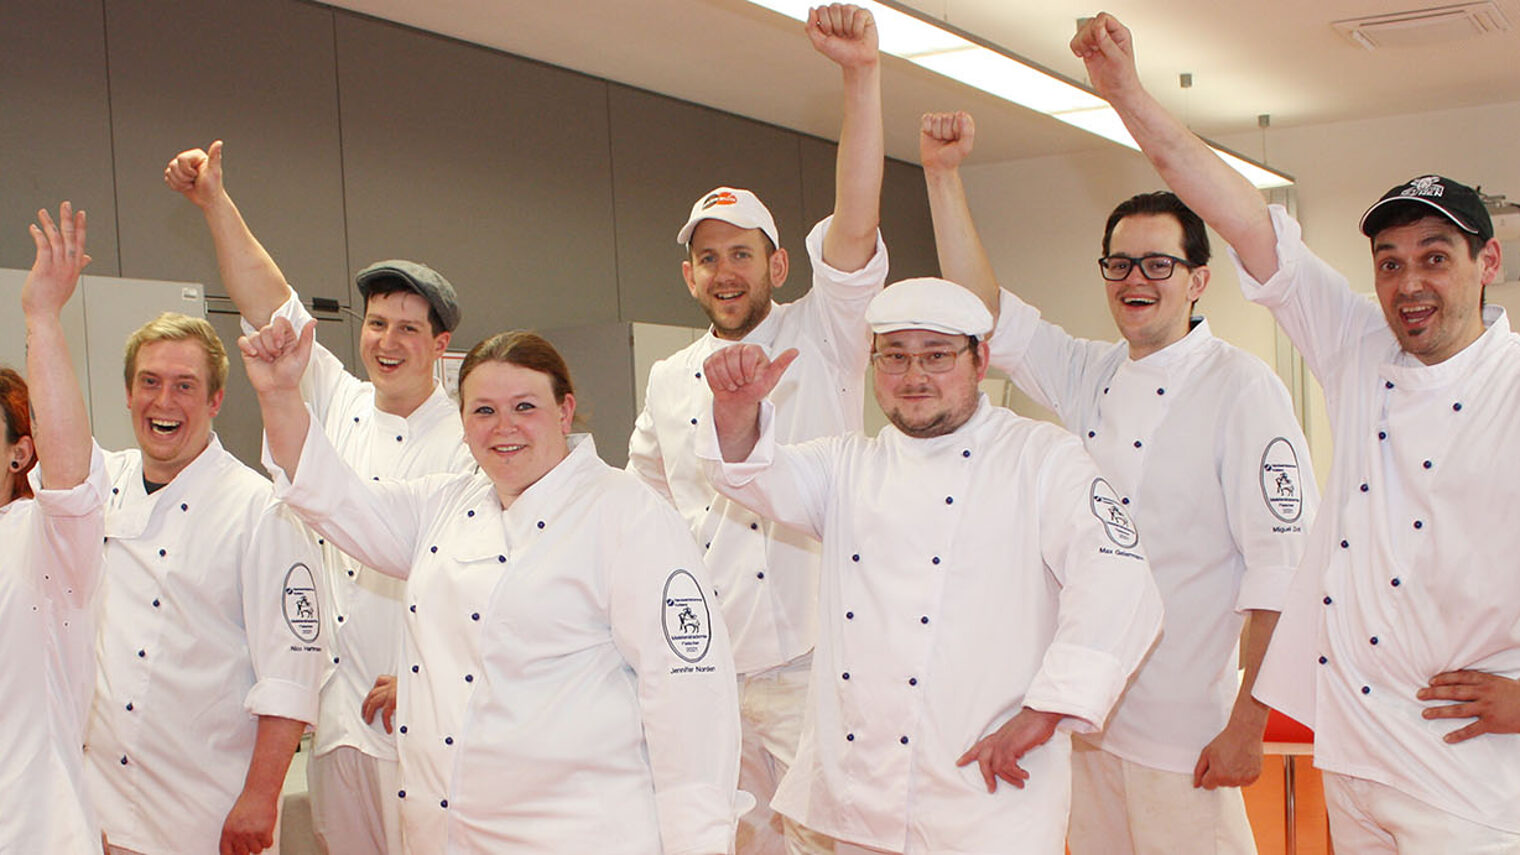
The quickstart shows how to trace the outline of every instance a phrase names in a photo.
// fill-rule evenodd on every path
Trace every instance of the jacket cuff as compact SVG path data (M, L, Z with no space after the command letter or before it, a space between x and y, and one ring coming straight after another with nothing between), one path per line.
M1127 676L1118 659L1110 654L1056 641L1047 649L1039 672L1031 683L1022 705L1041 711L1061 713L1071 718L1061 726L1078 734L1100 731L1108 715L1126 684Z
M244 708L250 715L282 717L314 724L318 716L318 692L315 687L306 686L279 678L265 678L257 681L245 697Z
M1256 610L1280 612L1286 601L1288 588L1292 580L1294 568L1286 566L1271 566L1248 569L1241 579L1240 587L1235 606L1237 612Z
M756 800L748 792L723 789L710 784L694 783L661 790L655 794L656 808L664 852L668 855L710 855L733 852L738 817L754 806Z

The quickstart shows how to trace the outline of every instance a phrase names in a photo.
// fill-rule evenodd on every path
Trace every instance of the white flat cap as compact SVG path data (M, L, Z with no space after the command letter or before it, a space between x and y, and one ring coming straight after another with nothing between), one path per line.
M881 334L909 329L921 329L950 334L985 336L993 328L993 318L980 299L964 287L940 278L925 277L903 280L889 285L871 301L866 312L866 319L873 333Z

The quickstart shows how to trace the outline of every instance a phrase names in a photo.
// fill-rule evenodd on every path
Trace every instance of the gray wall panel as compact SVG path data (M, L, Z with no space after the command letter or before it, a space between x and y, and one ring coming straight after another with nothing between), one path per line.
M457 287L464 315L453 346L464 350L488 334L514 327L557 327L616 321L617 303L605 82L371 19L339 14L337 24L350 250L355 269L382 257L408 257L433 265Z
M611 84L612 152L622 319L632 321L705 327L707 320L684 286L679 269L685 254L673 241L698 196L718 185L745 187L756 192L771 210L792 263L788 285L776 295L785 302L805 293L811 276L803 241L813 222L804 215L798 135L793 132L639 90Z
M89 272L99 275L119 274L107 78L105 33L101 0L49 0L45 2L0 1L0 202L0 266L29 269L36 251L26 229L39 207L46 207L56 216L58 202L68 199L89 214L89 252L94 260Z
M561 354L569 367L576 390L576 432L591 432L596 442L599 456L610 465L621 467L627 463L628 442L637 414L634 409L632 329L628 323L610 323L570 328L546 329L543 334Z
M226 140L227 185L253 229L304 296L346 299L348 293L342 205L342 165L340 157L331 9L294 0L107 0L113 128L122 232L122 268L124 275L206 282L208 295L224 294L207 230L198 210L162 184L162 169L170 157L184 148L208 145L215 137Z
M913 164L887 158L884 169L881 205L881 232L887 245L890 262L888 282L916 276L939 275L926 189L921 168ZM805 135L801 141L804 196L808 217L815 219L828 215L833 205L833 182L837 144Z
M938 276L939 272L926 187L922 169L916 165L889 159L885 165L881 213L881 232L888 247L891 266L889 281L922 276Z

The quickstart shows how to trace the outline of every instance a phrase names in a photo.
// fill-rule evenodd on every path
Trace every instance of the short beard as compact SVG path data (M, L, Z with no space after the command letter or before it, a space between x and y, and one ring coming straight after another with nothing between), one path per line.
M749 310L735 327L729 327L719 326L717 317L704 306L703 307L715 332L720 339L736 341L744 338L764 321L769 311L769 303L752 304Z
M908 437L927 439L950 434L957 430L967 422L975 411L974 406L966 412L948 411L941 412L925 422L914 424L908 423L898 408L885 412L889 422L902 433Z

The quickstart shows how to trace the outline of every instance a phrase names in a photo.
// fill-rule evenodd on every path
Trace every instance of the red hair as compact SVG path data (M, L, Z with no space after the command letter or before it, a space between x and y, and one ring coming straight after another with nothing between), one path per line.
M31 435L31 422L28 390L25 380L14 370L0 367L0 412L4 416L6 443L15 445L20 439ZM0 470L7 476L13 476L15 481L12 490L13 498L29 498L33 495L27 475L37 461L34 453L28 463L18 470L8 469Z

